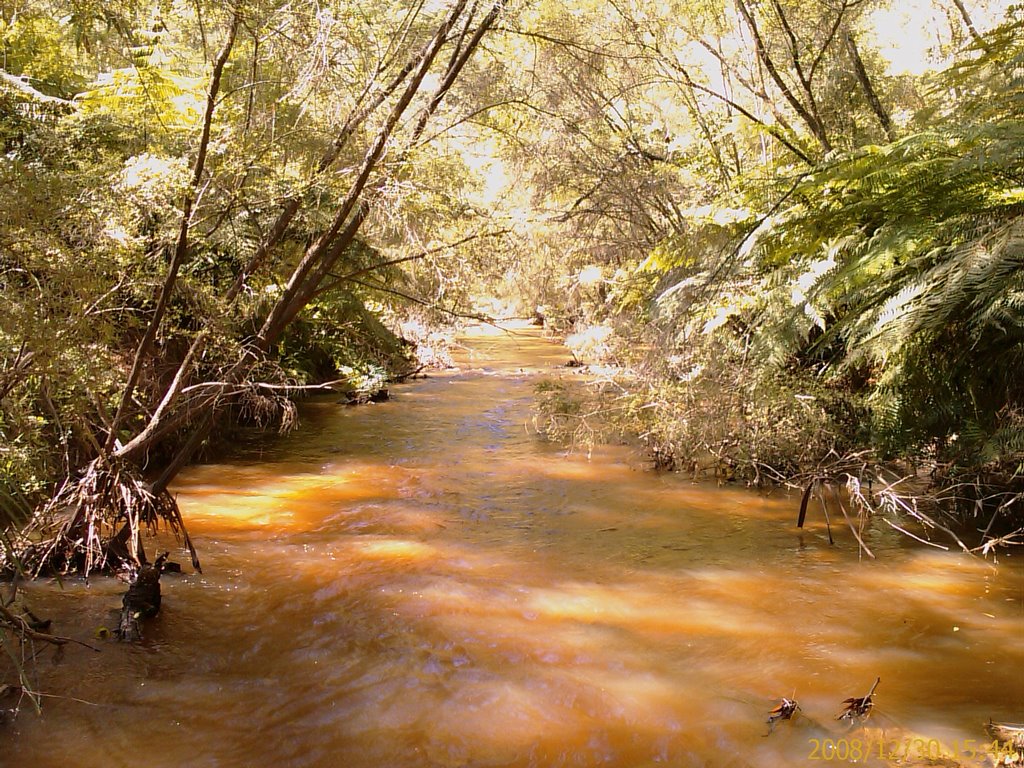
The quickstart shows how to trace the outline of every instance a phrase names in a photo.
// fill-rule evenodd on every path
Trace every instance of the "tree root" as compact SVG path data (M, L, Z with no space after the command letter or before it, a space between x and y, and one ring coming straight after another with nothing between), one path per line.
M14 561L34 577L45 571L60 573L80 573L87 578L93 570L111 570L126 566L137 567L147 562L141 536L144 529L154 534L163 525L189 548L194 568L201 570L197 555L175 500L167 490L155 491L127 464L109 458L93 460L78 479L68 481L50 501L39 509L15 542Z

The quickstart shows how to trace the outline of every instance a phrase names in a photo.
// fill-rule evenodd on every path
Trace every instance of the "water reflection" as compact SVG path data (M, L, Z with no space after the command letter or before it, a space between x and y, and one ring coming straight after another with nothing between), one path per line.
M1024 719L1019 686L1006 684L1024 669L1024 575L1016 557L996 567L963 556L910 547L887 527L867 532L878 560L861 562L849 531L837 531L838 546L828 547L823 523L794 529L796 499L688 484L682 478L644 473L626 449L603 448L590 459L564 455L532 430L532 385L540 375L567 375L564 350L523 332L468 339L462 371L395 388L393 402L348 409L326 400L306 407L302 431L227 464L193 467L176 488L204 559L206 574L165 579L165 608L139 648L105 643L102 656L74 653L43 671L41 685L99 705L50 700L42 718L26 715L0 735L10 764L42 766L126 764L155 753L162 765L421 766L785 766L809 763L810 738L841 733L832 718L846 696L862 695L879 675L876 720L894 733L917 733L947 741L985 738L979 727L987 718ZM120 601L118 584L98 579L89 590L74 584L62 595L35 588L41 610L101 625ZM765 715L777 697L796 695L808 716L766 737Z

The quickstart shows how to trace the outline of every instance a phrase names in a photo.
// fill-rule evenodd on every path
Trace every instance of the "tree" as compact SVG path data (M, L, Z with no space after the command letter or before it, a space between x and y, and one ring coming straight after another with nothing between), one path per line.
M80 567L85 571L123 559L142 560L140 529L162 520L189 538L166 485L201 445L226 406L248 398L277 404L286 379L276 362L286 335L311 300L324 301L324 283L340 291L336 266L351 262L356 276L409 259L371 259L377 252L357 239L388 179L407 170L432 120L503 9L503 4L456 0L435 13L401 2L366 15L342 1L310 17L308 8L244 1L228 9L196 7L194 18L155 18L149 38L128 22L118 28L122 36L145 47L121 75L101 72L72 119L118 124L137 108L134 99L147 98L153 110L134 137L153 154L125 158L129 178L150 196L178 203L146 207L131 227L135 254L147 271L166 263L153 296L124 275L111 293L125 287L143 301L131 309L127 335L136 350L111 416L98 404L104 434L65 462L70 477L46 510L68 510L45 545L27 550L35 566ZM176 95L160 84L185 82L179 67L204 61L208 74L204 109L183 116L174 109L194 102L195 84ZM172 438L185 435L157 478L144 484L137 469ZM191 159L187 181L172 181L185 156ZM344 17L359 21L370 41L356 37ZM139 89L122 89L117 78L141 84ZM429 75L449 51L432 87ZM265 200L268 178L280 194ZM349 61L350 68L323 65L332 59ZM318 140L327 130L335 136L328 143ZM52 527L45 514L35 525ZM341 161L354 170L336 171ZM153 175L139 183L142 169Z
M864 365L874 371L870 400L875 416L876 438L885 453L907 453L938 440L942 458L975 464L996 459L1015 462L1021 445L1016 419L1022 393L1010 372L1020 363L1020 199L1015 190L1022 171L1019 160L1021 85L1010 64L1020 58L1020 21L1012 21L989 34L985 45L944 75L942 93L970 93L963 102L949 106L935 130L914 134L883 148L865 148L819 169L800 186L791 206L757 236L758 253L768 263L783 264L787 279L777 284L783 291L800 281L796 310L768 335L797 340L797 348L817 350L834 364L834 376Z

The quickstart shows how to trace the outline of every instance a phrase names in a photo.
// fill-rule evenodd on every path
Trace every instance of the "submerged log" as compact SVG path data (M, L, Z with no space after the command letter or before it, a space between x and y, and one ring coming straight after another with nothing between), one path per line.
M121 640L134 641L141 639L141 625L143 620L158 615L161 605L160 576L164 569L166 559L169 553L165 552L158 556L154 564L144 564L123 597L121 615L117 635Z
M380 403L390 401L390 393L387 387L375 390L356 390L345 393L344 399L339 401L339 403L352 406L359 405L364 405L368 403Z

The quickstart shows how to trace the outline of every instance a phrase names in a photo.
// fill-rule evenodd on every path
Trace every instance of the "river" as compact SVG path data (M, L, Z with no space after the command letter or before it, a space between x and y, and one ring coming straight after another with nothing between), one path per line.
M111 579L29 587L33 610L56 619L54 630L93 642L102 652L69 646L54 663L46 649L35 672L38 688L49 694L40 717L28 709L0 731L0 765L29 767L110 766L401 766L777 766L835 764L838 753L813 753L826 738L850 753L861 739L864 763L882 765L870 740L919 738L962 753L987 740L983 722L1024 719L1024 552L1005 553L995 562L925 547L877 523L865 535L877 559L862 558L849 531L836 526L836 546L830 546L816 510L803 532L794 527L799 498L703 484L644 470L642 457L619 445L573 455L538 435L533 423L534 385L541 377L577 375L563 367L569 353L526 328L509 333L480 330L466 337L459 369L392 388L392 401L348 408L326 399L304 404L300 429L262 446L241 446L233 460L188 468L174 487L203 561L204 573L163 576L164 608L137 646L92 638L95 628L113 625L124 586ZM864 694L880 676L870 728L847 733L834 718L846 698ZM802 712L767 735L766 713L782 697L798 698Z

